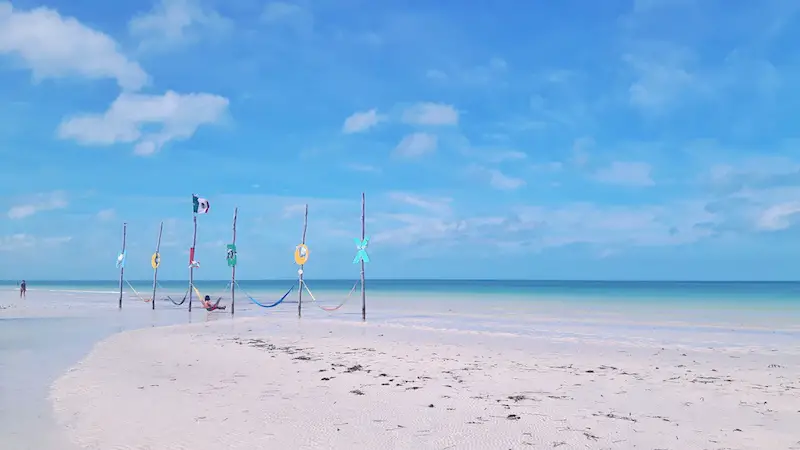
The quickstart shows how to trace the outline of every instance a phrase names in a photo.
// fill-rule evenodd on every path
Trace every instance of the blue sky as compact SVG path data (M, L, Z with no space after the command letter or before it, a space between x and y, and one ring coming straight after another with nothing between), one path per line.
M360 234L360 192L367 192L367 234L372 236L368 277L439 277L599 279L794 279L799 275L800 145L797 114L800 103L800 4L795 1L650 0L626 1L495 2L326 0L293 2L179 0L91 2L0 0L0 203L0 279L114 279L123 221L128 222L128 275L146 280L160 220L164 222L162 278L184 279L191 237L191 192L210 199L213 212L199 218L198 278L224 278L229 273L224 258L234 206L239 206L239 277L244 278L287 278L295 276L292 252L302 232L302 205L309 204L309 278L357 278L353 238Z

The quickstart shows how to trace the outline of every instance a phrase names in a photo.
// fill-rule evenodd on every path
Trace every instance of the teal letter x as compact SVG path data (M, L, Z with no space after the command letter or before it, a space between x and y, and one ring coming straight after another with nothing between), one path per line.
M358 251L353 261L353 264L356 264L362 261L369 264L370 259L366 251L369 241L369 237L365 237L362 241L357 238L354 238Z

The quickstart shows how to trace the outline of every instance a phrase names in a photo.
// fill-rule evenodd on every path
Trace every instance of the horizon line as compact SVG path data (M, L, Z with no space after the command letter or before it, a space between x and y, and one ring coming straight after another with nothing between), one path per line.
M646 283L769 283L799 283L800 279L740 279L736 280L716 279L592 279L555 279L513 278L368 278L367 282L425 281L448 282L542 282L546 283L555 282L573 282L580 283L603 282ZM118 283L119 279L25 279L26 282L87 282ZM257 279L243 278L235 280L241 282L254 282L273 281L278 282L297 281L297 278L274 278ZM342 281L353 282L352 278L314 278L315 281ZM228 278L210 279L195 280L195 282L211 282L230 281L229 277ZM189 282L185 279L160 279L159 282ZM131 279L127 281L146 282L152 282L152 279ZM22 280L0 280L0 283L18 283Z

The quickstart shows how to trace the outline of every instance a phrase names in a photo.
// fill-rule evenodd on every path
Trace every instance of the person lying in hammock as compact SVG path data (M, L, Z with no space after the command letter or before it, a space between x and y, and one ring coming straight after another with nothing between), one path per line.
M220 306L219 304L221 300L221 297L214 303L211 302L211 298L209 295L205 295L204 299L203 299L202 303L205 309L209 311L220 310L225 310L227 306Z

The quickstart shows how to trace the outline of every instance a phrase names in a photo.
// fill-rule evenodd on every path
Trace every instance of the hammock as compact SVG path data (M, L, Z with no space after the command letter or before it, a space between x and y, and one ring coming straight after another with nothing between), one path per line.
M349 300L359 283L359 280L355 283L350 291L343 301L338 305L334 307L327 307L319 304L319 303L310 290L307 285L304 281L302 283L304 288L311 298L314 303L321 309L328 312L332 312L337 310L341 308Z
M244 295L248 297L250 301L259 306L263 308L270 308L275 307L282 303L286 298L290 294L294 288L293 284L288 291L277 301L271 304L264 304L255 299L242 289L237 281L236 285L244 294Z
M222 299L222 295L218 297L215 303L211 304L208 306L204 299L204 297L194 285L192 285L192 288L196 294L206 310L210 312L218 309L223 310L227 307L223 306L218 306ZM230 286L230 282L226 287Z
M178 301L174 299L169 295L165 297L170 301L176 306L180 306L184 304L188 297L189 292L187 288L187 290L185 293L183 298L179 301ZM163 288L158 282L157 284L160 289L164 289Z
M171 301L175 306L180 306L184 304L188 297L189 292L187 288L187 290L183 297L179 302L174 299L169 295L167 295L167 299Z
M125 281L136 297L137 297L142 301L146 303L148 303L152 301L152 299L151 298L143 297L138 292L127 279Z

